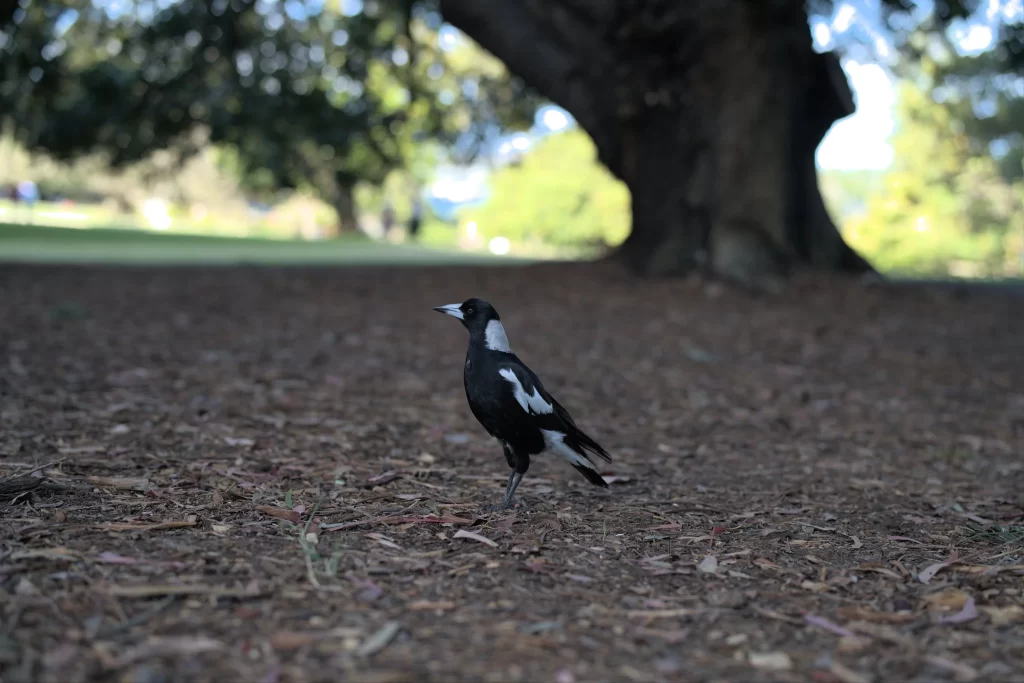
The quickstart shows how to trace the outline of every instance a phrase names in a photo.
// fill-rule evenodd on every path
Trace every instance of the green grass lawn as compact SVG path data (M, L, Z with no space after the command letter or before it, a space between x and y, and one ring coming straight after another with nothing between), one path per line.
M339 265L393 265L524 264L528 260L414 245L394 245L375 242L361 236L352 236L317 242L203 236L135 230L96 228L75 229L26 225L0 224L0 262L44 263L133 264L191 265L196 264Z

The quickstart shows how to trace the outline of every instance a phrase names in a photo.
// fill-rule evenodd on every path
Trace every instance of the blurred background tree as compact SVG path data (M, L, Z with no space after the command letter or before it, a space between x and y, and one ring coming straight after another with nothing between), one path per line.
M489 159L511 131L527 130L544 101L556 103L574 117L564 133L548 136L491 174L486 202L460 210L462 223L473 222L481 235L563 246L618 245L617 256L641 273L684 273L701 264L750 284L776 285L794 265L861 273L873 263L884 270L994 274L1018 270L1024 149L1024 13L1018 0L698 0L570 0L481 2L477 0L71 0L57 4L23 1L0 12L0 109L6 132L24 150L152 175L198 156L236 182L245 197L271 203L284 190L317 197L333 206L340 230L351 230L366 211L378 211L387 192L401 212L442 167ZM888 172L818 172L814 151L835 121L854 112L854 100L838 58L879 62L900 82L894 164ZM863 16L815 51L807 23L856 15ZM965 51L963 37L988 31L986 45Z
M894 160L892 168L884 175L881 190L870 198L866 211L848 224L845 231L852 244L875 256L875 264L882 269L916 274L1003 275L1015 273L1024 247L1024 186L1019 173L1013 174L984 147L974 144L962 119L955 118L956 108L934 102L928 90L905 82L900 91L897 130L893 138Z
M466 211L463 220L477 224L479 237L487 240L500 237L527 244L560 246L599 245L618 246L628 237L630 220L630 197L627 187L598 163L596 147L590 138L579 129L546 137L518 161L499 170L493 175L490 186L492 199L483 206Z
M100 150L114 167L143 159L155 149L169 149L185 159L211 143L220 147L223 167L240 178L245 189L258 196L286 188L309 188L336 208L342 230L355 228L354 189L359 182L380 186L394 170L415 171L445 152L470 158L498 125L513 128L529 125L536 103L497 60L465 41L449 52L439 48L440 15L419 4L408 2L285 2L218 0L213 2L29 3L14 12L5 31L3 88L0 93L7 126L23 146L66 160Z

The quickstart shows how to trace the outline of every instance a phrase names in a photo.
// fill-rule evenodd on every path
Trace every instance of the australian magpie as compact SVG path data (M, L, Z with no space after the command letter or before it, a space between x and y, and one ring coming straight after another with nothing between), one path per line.
M536 374L513 353L497 311L487 302L475 297L462 303L440 306L432 309L459 319L470 335L464 370L464 386L471 411L488 433L502 443L507 463L513 470L510 474L502 504L493 508L506 509L511 506L513 494L530 466L530 456L550 452L566 460L594 485L608 487L587 452L593 453L610 462L611 458L599 444L577 427L567 410L545 390Z

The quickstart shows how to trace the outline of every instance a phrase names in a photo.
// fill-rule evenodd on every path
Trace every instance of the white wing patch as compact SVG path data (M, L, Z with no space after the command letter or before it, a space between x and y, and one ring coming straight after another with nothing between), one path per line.
M502 324L499 320L490 320L485 329L485 340L486 346L489 350L509 353L511 350L507 336Z
M572 449L564 443L565 434L554 430L541 430L545 444L545 449L550 451L569 462L572 465L583 467L590 470L596 471L594 464L587 458Z
M540 414L549 414L553 412L553 407L551 403L546 402L540 394L538 389L534 386L532 394L527 394L522 385L519 379L511 368L504 368L499 370L499 374L512 385L513 393L514 398L527 413Z

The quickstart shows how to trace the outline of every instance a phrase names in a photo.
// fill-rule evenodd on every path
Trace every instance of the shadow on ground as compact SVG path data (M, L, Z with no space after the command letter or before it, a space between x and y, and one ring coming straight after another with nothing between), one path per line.
M5 681L361 681L806 680L1024 680L1024 497L1024 328L1019 299L997 291L984 294L807 281L780 297L762 300L701 282L629 280L607 266L540 266L518 269L138 270L8 267L0 280L0 534L0 673ZM513 346L583 426L613 452L609 490L597 490L560 463L537 459L520 488L527 510L487 515L481 509L500 498L507 472L501 452L470 416L460 384L466 333L429 309L473 295L488 298L501 311Z

